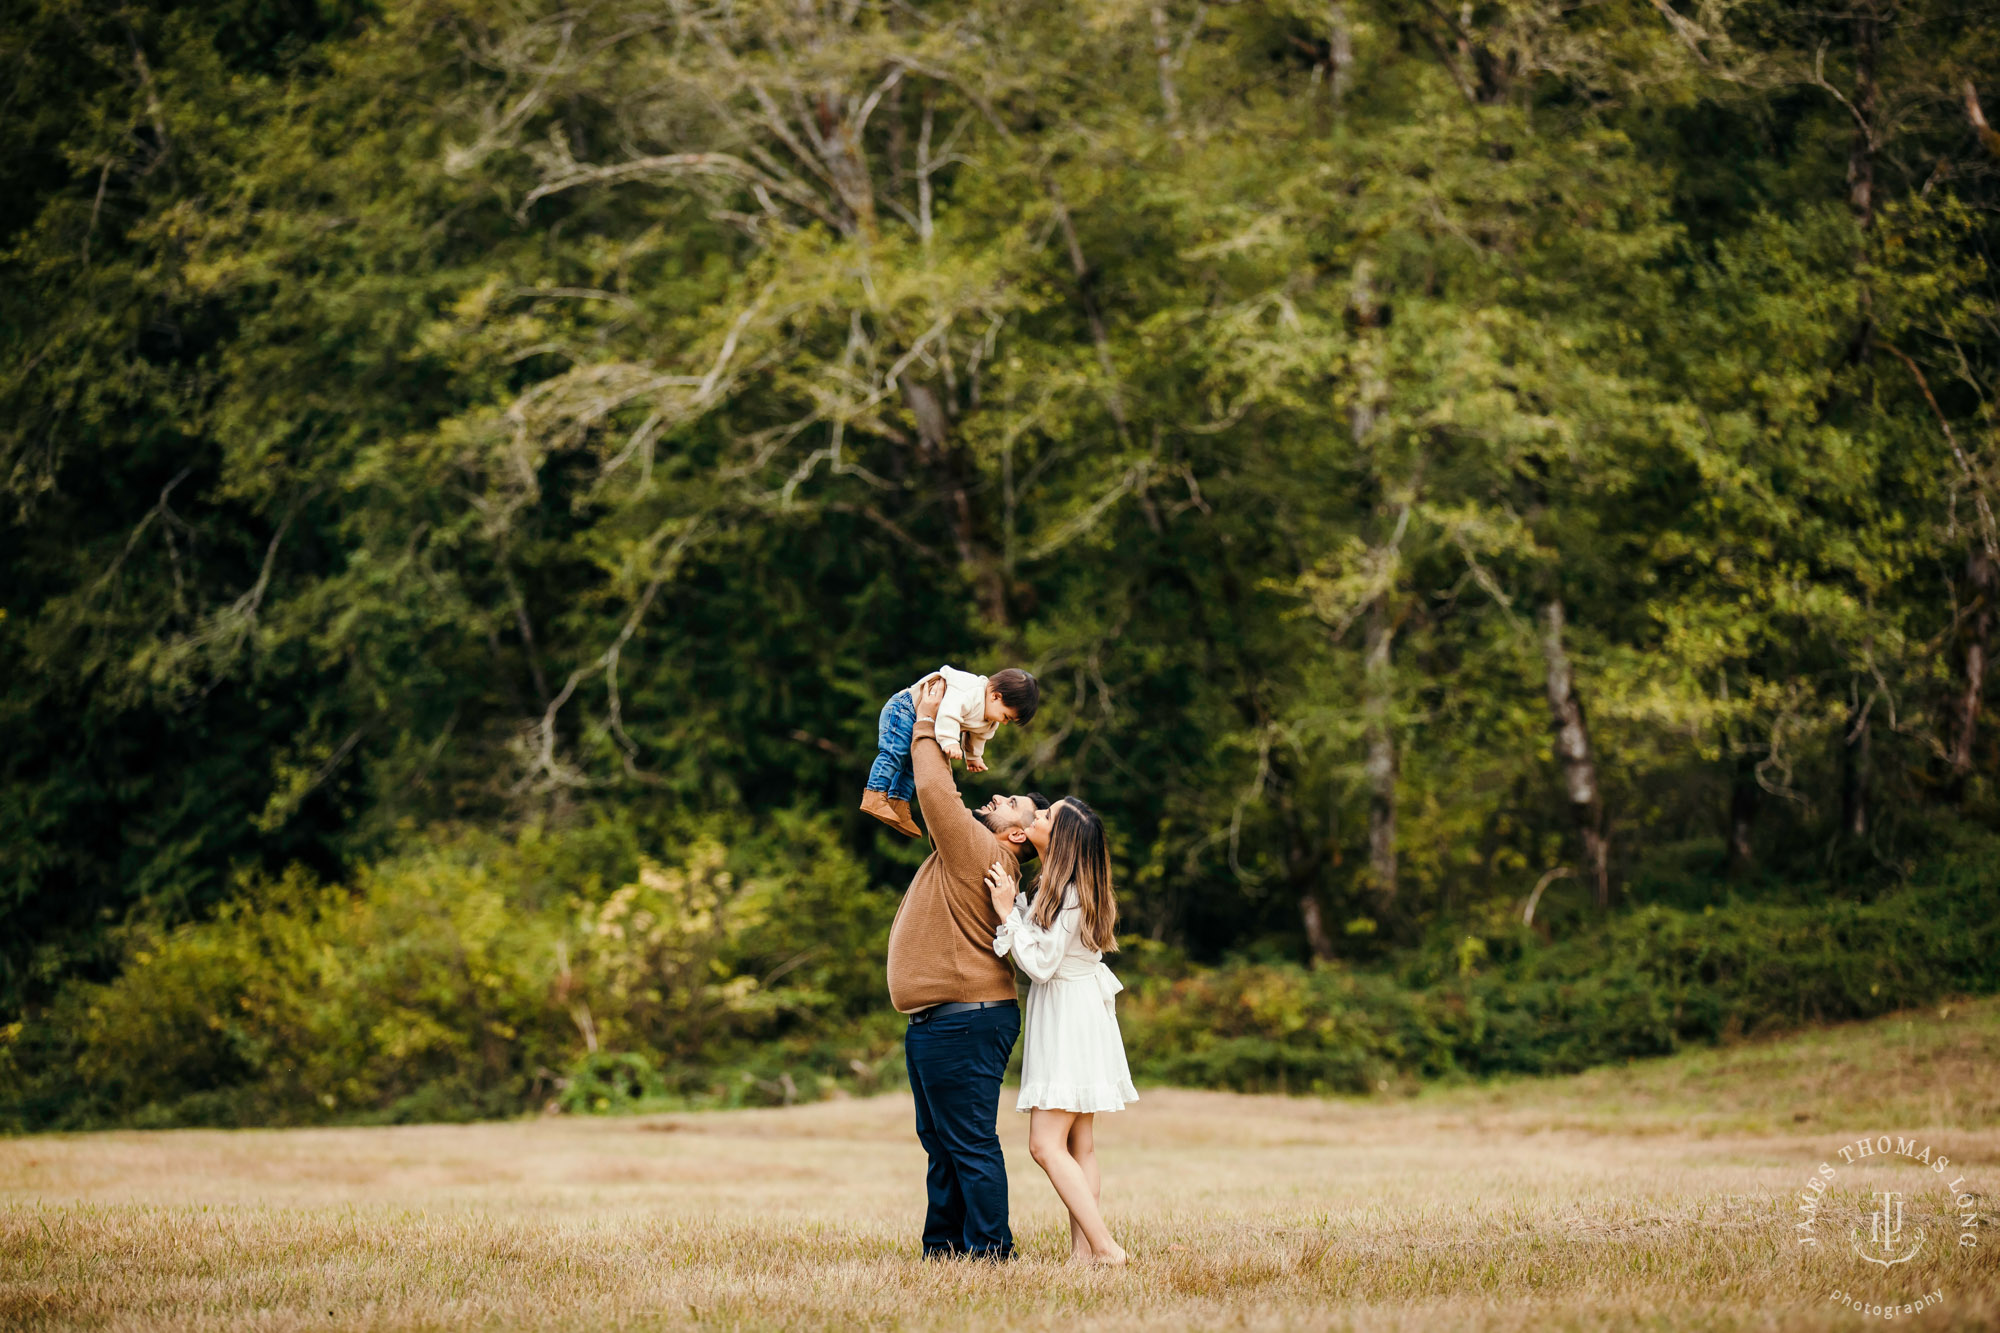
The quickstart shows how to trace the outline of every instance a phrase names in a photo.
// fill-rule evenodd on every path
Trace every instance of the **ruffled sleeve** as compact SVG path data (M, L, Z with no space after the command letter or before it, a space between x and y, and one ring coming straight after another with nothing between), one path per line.
M1050 927L1038 926L1029 917L1026 895L1017 895L1012 911L996 930L994 949L997 956L1012 956L1017 966L1034 981L1046 982L1053 978L1079 929L1080 911L1073 897L1069 898Z

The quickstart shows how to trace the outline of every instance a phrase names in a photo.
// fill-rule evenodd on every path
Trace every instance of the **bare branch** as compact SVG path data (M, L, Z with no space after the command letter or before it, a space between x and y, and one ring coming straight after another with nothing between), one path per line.
M1980 521L1980 537L1988 558L2000 563L2000 529L1989 501L1983 481L1968 455L1959 443L1948 419L1943 412L1917 362L1898 348L1885 342L1877 343L1899 359L1911 372L1936 418L1971 492Z
M912 536L907 530L885 515L874 504L856 505L843 502L833 502L823 506L827 511L854 514L865 518L874 523L899 542L924 559L939 563L946 562L943 553Z
M539 702L546 708L550 697L547 683L527 606L511 573L503 563L501 567L502 582L514 611L517 627L521 635L531 675L535 685Z
M1868 121L1849 98L1825 78L1824 66L1828 43L1822 42L1815 52L1812 76L1808 82L1828 93L1849 112L1870 147L1875 146L1874 132Z
M134 65L145 101L148 117L156 137L154 156L140 174L150 174L168 156L171 146L166 126L163 105L159 96L156 83L143 49L128 27L127 33Z
M574 22L566 22L560 27L557 52L535 80L508 109L497 114L490 108L483 109L480 134L470 146L448 146L444 159L446 174L459 175L472 169L509 139L512 133L543 105L548 83L561 66L574 30ZM511 67L519 68L519 62L509 62Z
M883 96L901 81L906 71L899 65L892 69L890 73L865 99L852 118L852 133L857 139L865 130L868 122Z
M90 223L84 230L84 268L90 268L90 239L98 233L98 212L104 208L104 186L109 183L112 176L112 162L107 157L104 161L104 170L98 171L98 194L90 202Z
M1116 368L1111 354L1107 329L1090 284L1091 270L1086 260L1071 216L1056 178L1051 172L1045 176L1045 186L1058 226L1062 232L1100 366L1105 376L1104 400L1122 441L1129 449L1131 440Z
M1151 474L1150 460L1142 460L1126 470L1117 482L1083 511L1060 526L1057 531L1030 552L1028 559L1041 559L1066 546L1094 527L1098 520L1120 499L1144 486Z
M1698 61L1707 65L1708 58L1701 49L1700 42L1710 36L1701 27L1674 10L1668 0L1650 0L1653 6L1667 22L1671 29Z
M845 233L850 229L814 195L792 182L783 181L731 154L708 152L657 155L604 166L579 166L528 191L518 212L524 215L527 208L542 198L588 184L613 184L654 175L700 175L727 177L766 190L798 206L837 231Z
M631 609L613 642L592 662L571 672L559 694L548 702L541 719L532 727L530 766L515 789L587 785L580 775L556 755L556 722L560 711L583 681L600 672L613 673L615 692L615 671L622 649L632 638L666 580L676 571L686 550L705 532L710 515L700 514L686 520L666 552L656 561L651 579ZM664 528L654 538L664 535Z
M1574 877L1571 869L1566 866L1559 866L1546 871L1539 879L1525 902L1523 913L1523 925L1532 927L1534 912L1543 893L1556 879Z
M157 518L168 524L176 521L168 505L169 496L174 489L191 474L191 468L183 468L163 486L154 506L150 507L131 531L120 553L93 585L93 592L101 590L121 572L123 565L132 554L146 530Z

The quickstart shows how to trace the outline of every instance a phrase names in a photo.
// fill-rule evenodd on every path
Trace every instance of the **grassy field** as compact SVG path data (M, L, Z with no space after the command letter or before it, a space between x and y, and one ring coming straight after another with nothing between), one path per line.
M0 1329L651 1328L691 1327L1576 1329L1877 1327L1829 1298L1838 1289L1881 1300L1941 1290L1939 1303L1893 1323L1920 1328L2000 1328L2000 1006L1989 1001L1563 1079L1422 1091L1363 1100L1301 1100L1155 1089L1099 1129L1107 1215L1135 1262L1123 1273L1070 1269L1059 1205L1025 1150L1025 1117L1004 1114L1022 1259L1005 1266L917 1261L923 1165L902 1096L761 1111L423 1127L256 1132L135 1132L0 1140ZM1952 1158L1978 1197L1974 1247L1957 1245L1960 1222L1925 1169L1896 1157L1844 1167L1837 1148L1881 1131L1919 1137ZM1927 1227L1926 1247L1908 1265L1872 1269L1848 1252L1849 1230L1883 1187L1909 1194L1908 1227ZM1843 1167L1822 1209L1819 1253L1794 1244L1795 1195L1817 1164Z

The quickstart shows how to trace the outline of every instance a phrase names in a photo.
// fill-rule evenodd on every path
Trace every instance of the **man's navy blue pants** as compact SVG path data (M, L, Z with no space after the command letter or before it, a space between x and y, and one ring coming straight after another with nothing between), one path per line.
M1004 1260L1012 1255L1006 1170L996 1123L1001 1083L1022 1023L1019 1007L1012 1004L951 1014L908 1025L905 1044L907 1070L914 1097L917 1134L929 1157L927 1175L928 1207L923 1236L925 1258L966 1255Z

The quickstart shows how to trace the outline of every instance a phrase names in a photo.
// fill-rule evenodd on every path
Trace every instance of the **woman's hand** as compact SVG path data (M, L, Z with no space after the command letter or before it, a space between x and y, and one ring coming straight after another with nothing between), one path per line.
M1017 895L1016 880L1005 871L1000 862L996 861L986 872L985 881L996 913L1004 920L1010 915Z

